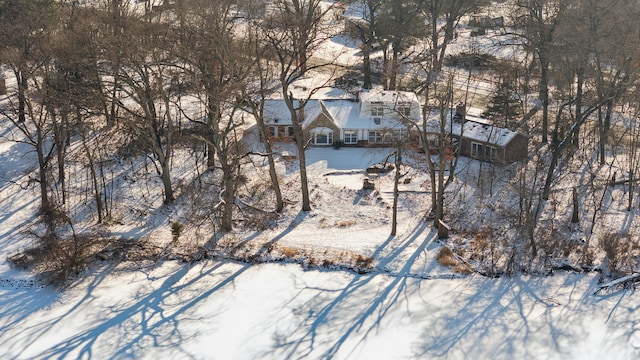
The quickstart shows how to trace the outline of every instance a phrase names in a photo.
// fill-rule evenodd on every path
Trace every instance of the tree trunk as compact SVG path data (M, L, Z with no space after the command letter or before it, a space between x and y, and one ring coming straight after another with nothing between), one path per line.
M361 39L362 41L362 45L361 49L363 54L363 89L372 89L371 63L370 58L371 48L370 40Z
M208 123L206 129L206 138L209 142L205 142L207 163L207 167L211 169L215 166L215 162L216 150L215 145L218 140L216 136L218 126L217 122L220 122L219 106L216 104L214 99L217 99L217 94L213 93L210 90L209 93L207 103L207 114L208 118L207 121ZM213 88L210 85L209 88Z
M549 96L549 62L546 57L540 56L541 76L540 86L539 93L542 103L542 143L548 143L548 130Z
M575 101L575 105L576 111L575 115L576 123L582 116L582 107L583 95L584 75L585 69L581 66L577 72L577 85ZM580 145L580 127L576 127L573 139L573 144L577 150Z
M81 126L82 146L87 157L89 172L90 170L91 181L93 189L94 198L96 202L96 206L98 218L97 223L100 224L104 221L102 195L101 197L100 191L99 184L95 167L94 154L89 147L87 143L87 138L86 133L83 126Z
M25 110L26 102L26 92L28 88L28 80L21 69L16 74L18 85L18 120L20 123L24 123L26 119L26 108Z
M301 120L298 117L298 113L306 104L306 102L298 102L298 105L292 94L288 92L288 88L289 84L283 79L281 79L281 84L283 87L283 93L287 107L289 108L292 124L294 131L296 145L298 154L300 179L301 180L302 210L306 212L311 210L310 199L307 175L305 150L306 140L304 136L301 124Z
M298 141L297 144L299 162L300 172L301 185L302 197L302 211L310 211L311 209L307 175L306 166L306 157L305 152L304 145L303 141Z
M63 110L61 115L62 119L62 123L56 123L54 120L54 140L56 144L56 149L58 173L58 182L60 183L62 202L63 205L66 204L66 186L65 163L65 158L67 138L67 132L66 125L69 121L64 120L67 116L66 110L67 109ZM52 118L55 118L56 114L52 114Z
M222 205L221 230L225 232L229 232L233 230L233 211L235 207L235 186L236 188L233 166L226 165L222 165L223 169L224 185L224 191L222 195L223 205Z
M396 150L395 168L394 185L393 199L392 212L392 223L391 236L395 236L397 232L397 222L398 202L399 192L400 168L402 164L402 151L399 146Z
M277 173L275 166L275 162L272 149L271 142L265 130L264 118L262 116L262 110L259 115L255 116L260 136L263 140L263 141L267 155L267 159L269 164L269 174L276 198L276 212L280 213L284 209L284 204L281 190Z
M575 223L574 224L579 222L579 202L577 189L574 187L572 191L572 203L573 209L571 223Z
M396 90L397 84L397 79L399 64L399 57L398 55L400 51L400 41L394 41L393 46L392 44L393 53L390 66L389 83L388 90Z

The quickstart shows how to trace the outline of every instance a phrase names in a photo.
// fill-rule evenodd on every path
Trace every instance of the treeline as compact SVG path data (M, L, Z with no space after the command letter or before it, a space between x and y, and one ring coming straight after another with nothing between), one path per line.
M322 8L320 1L275 1L268 5L262 2L226 0L218 1L199 0L153 3L116 0L100 1L9 0L0 2L0 61L16 81L1 111L21 133L19 141L28 143L37 155L38 169L34 182L39 184L42 216L50 234L69 211L69 175L72 167L88 170L87 191L93 200L84 202L94 209L98 224L110 219L116 189L104 166L115 158L132 155L149 157L160 179L164 203L170 206L176 199L175 182L172 175L175 148L189 146L202 161L203 171L215 172L217 196L211 208L222 232L233 228L238 188L246 176L241 167L249 152L241 141L245 115L254 117L261 124L264 98L279 90L288 99L293 118L305 99L294 102L288 86L309 68L308 57L319 40L320 29L330 8ZM282 211L283 203L272 151L269 147L261 156L269 158L274 202L266 211ZM309 209L308 190L304 179L304 208ZM81 146L70 165L70 146ZM295 131L302 137L299 124ZM270 16L269 25L263 18Z

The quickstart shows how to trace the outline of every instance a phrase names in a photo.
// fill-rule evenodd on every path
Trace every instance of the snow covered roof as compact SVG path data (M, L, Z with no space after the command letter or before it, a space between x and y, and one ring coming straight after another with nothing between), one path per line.
M455 113L455 109L451 109L447 114L446 131L453 135L458 136L474 141L491 144L501 147L505 147L519 134L515 131L493 125L489 120L482 117L466 114L464 124L452 120ZM440 133L439 127L438 114L434 110L427 121L427 132Z
M266 124L275 124L288 125L292 124L290 112L284 100L282 99L267 99L264 104L264 119ZM303 124L317 117L320 113L322 111L319 100L308 100L304 108L304 115ZM296 101L295 107L300 106L300 102Z
M372 90L368 91L364 91L360 93L361 102L366 102L373 103L380 102L385 104L408 103L418 103L417 97L415 93L409 92L395 91Z
M502 128L484 123L476 122L470 119L467 119L464 124L462 132L463 137L475 141L492 144L496 145L500 147L504 147L510 143L518 134L514 131L504 128ZM457 124L459 128L460 124Z
M368 114L361 114L361 102L357 102L352 100L336 99L326 99L324 100L309 100L304 109L304 119L301 124L304 129L324 111L329 119L333 121L338 128L347 129L373 129L406 128L406 125L397 117L386 115L377 123ZM265 124L291 125L291 120L289 110L286 105L285 101L281 99L265 100L264 111ZM376 93L371 97L374 101L396 99L398 95L394 95L388 92L390 94ZM400 97L400 103L405 102L404 98ZM416 105L416 112L419 112L419 105ZM405 98L409 99L412 97L408 96Z
M338 127L345 129L372 129L407 128L399 119L384 117L378 124L369 116L361 116L360 109L360 103L348 100L324 100L322 103L327 111Z

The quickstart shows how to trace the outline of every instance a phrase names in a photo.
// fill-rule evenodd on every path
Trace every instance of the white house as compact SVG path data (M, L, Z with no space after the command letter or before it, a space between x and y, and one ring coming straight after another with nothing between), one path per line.
M306 139L313 145L324 146L334 145L338 143L345 146L366 146L390 144L400 135L409 131L411 122L418 122L421 118L421 110L419 101L414 93L394 91L371 90L361 92L355 100L335 99L309 100L304 107L297 112ZM290 112L283 100L268 100L265 104L264 119L268 134L276 141L290 141L294 139Z

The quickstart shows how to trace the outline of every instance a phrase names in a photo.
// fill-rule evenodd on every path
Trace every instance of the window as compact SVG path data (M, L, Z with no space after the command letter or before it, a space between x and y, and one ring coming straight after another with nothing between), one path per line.
M321 128L315 128L311 130L312 143L315 145L333 145L333 132L330 128L325 128L319 127Z
M345 130L344 133L344 143L347 144L357 144L358 141L357 136L357 130Z
M371 143L383 143L384 141L384 136L383 132L379 131L369 131L368 134L368 142Z
M481 144L472 142L471 145L471 157L478 158L479 158L482 156L483 152L483 145Z
M382 144L395 142L399 140L401 133L400 131L369 131L368 136L368 143L375 143Z
M371 117L376 118L382 118L384 115L384 106L381 104L372 103L371 106Z
M293 126L288 126L287 129L287 136L292 137L295 135L294 133L294 129Z
M478 159L494 161L497 159L497 148L492 146L488 146L477 143L471 142L471 157L478 158Z
M485 149L485 160L489 160L494 161L497 159L497 149L494 147L490 146L486 146Z
M396 111L400 114L401 117L405 117L409 118L411 114L411 105L409 104L400 104L396 107Z
M268 134L266 134L270 137L273 137L277 136L277 127L275 126L269 126L268 129Z

